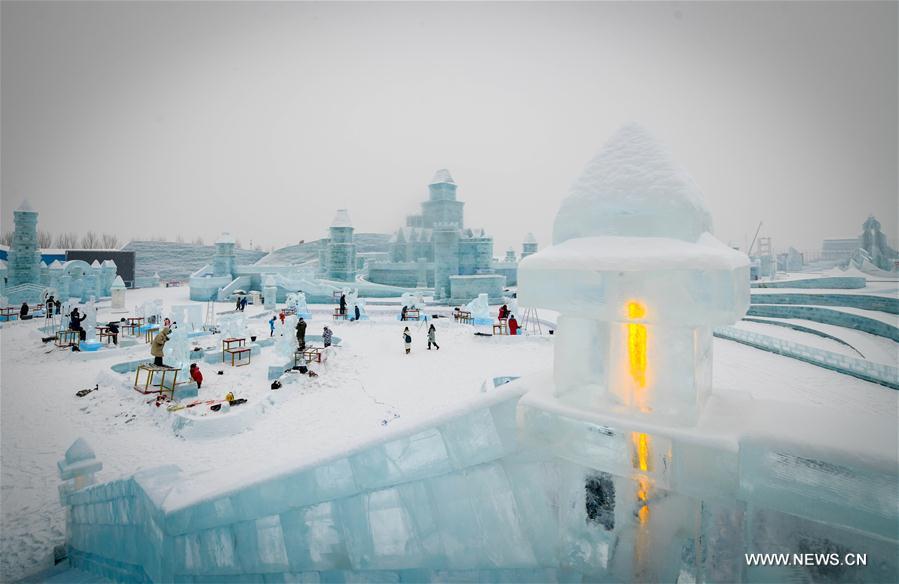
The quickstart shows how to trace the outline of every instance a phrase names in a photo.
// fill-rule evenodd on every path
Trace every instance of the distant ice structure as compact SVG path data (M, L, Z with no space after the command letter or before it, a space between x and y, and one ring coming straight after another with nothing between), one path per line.
M490 309L488 300L488 296L486 293L482 293L465 305L465 310L471 313L474 324L479 325L487 325L492 324L493 320L490 314Z
M171 317L173 322L177 323L179 327L187 331L202 330L204 324L203 320L202 305L194 303L185 305L175 305L171 306Z
M309 310L306 299L306 295L302 292L295 292L287 295L286 302L286 307L294 310L297 315L302 317L308 321L311 317L311 313Z
M126 288L123 279L117 275L111 287L111 308L115 310L118 309L124 309L125 307Z
M850 420L837 405L772 401L724 391L709 398L712 325L738 318L748 303L748 258L715 241L697 189L640 127L627 126L618 133L591 164L563 206L552 246L521 261L521 306L550 308L561 312L552 371L515 379L494 378L477 400L406 427L388 424L381 439L341 446L309 465L272 469L268 476L246 473L245 482L229 489L202 483L202 476L170 466L140 471L119 480L68 493L67 543L71 565L121 581L483 582L558 581L666 582L897 581L899 556L899 489L894 422L857 411ZM867 566L826 565L756 566L747 564L745 553L867 555ZM677 224L665 229L660 209L669 209ZM597 218L595 227L581 220L582 213ZM646 217L646 227L632 217Z

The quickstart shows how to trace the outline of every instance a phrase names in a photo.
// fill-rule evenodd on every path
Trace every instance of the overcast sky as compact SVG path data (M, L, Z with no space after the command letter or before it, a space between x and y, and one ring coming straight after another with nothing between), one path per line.
M437 168L449 167L458 185L468 227L482 226L495 236L497 256L532 230L543 246L551 239L552 220L570 184L613 131L630 119L640 122L674 153L702 187L720 239L743 244L760 222L776 248L820 249L821 238L856 236L868 214L875 213L894 242L897 228L897 3L410 3L24 3L2 2L2 227L10 230L13 210L25 196L40 213L40 228L53 232L97 230L117 233L122 239L158 235L213 240L222 229L267 247L322 237L337 208L347 207L357 231L391 232L427 197L427 184Z

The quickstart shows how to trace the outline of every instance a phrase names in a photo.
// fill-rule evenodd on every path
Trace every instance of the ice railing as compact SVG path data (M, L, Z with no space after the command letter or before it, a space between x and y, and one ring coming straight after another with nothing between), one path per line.
M753 332L730 327L720 327L715 330L715 336L742 343L757 348L804 361L808 363L873 382L895 389L899 389L899 368L848 356Z

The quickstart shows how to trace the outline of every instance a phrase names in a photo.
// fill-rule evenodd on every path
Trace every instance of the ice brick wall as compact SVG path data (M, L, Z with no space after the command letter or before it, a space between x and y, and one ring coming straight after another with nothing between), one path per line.
M899 314L899 298L859 294L822 294L800 293L757 293L751 295L751 304L819 305L836 306L842 306L879 311L895 314Z
M715 336L739 342L757 348L800 360L835 371L886 386L895 389L899 389L899 369L889 366L851 357L777 338L732 327L721 327L715 330Z
M503 392L458 415L310 466L229 492L184 503L186 484L176 467L168 467L79 491L69 497L69 544L75 565L120 580L189 581L226 581L230 579L294 579L298 573L315 573L314 579L336 577L345 572L377 573L389 579L448 571L467 578L498 570L512 578L518 570L538 570L525 579L557 579L558 560L544 530L553 523L550 491L540 484L551 477L539 461L509 459L517 450L515 414L520 393L505 385Z

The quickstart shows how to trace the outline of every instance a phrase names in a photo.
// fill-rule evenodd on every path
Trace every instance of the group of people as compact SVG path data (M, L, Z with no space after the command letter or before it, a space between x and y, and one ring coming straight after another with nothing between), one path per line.
M511 313L506 304L503 304L499 310L498 319L501 321L506 319L509 332L510 335L517 335L520 327L518 322L513 313Z
M238 296L236 302L236 311L244 311L247 305L248 301L248 296Z
M339 314L345 316L346 316L347 312L347 304L346 295L342 293L339 300ZM354 318L351 320L359 321L361 316L361 312L358 304L354 304Z
M427 350L431 350L432 344L438 351L440 348L436 340L436 327L432 322L428 328L427 337ZM412 337L408 326L404 328L403 337L405 352L407 355L411 353L412 343Z

